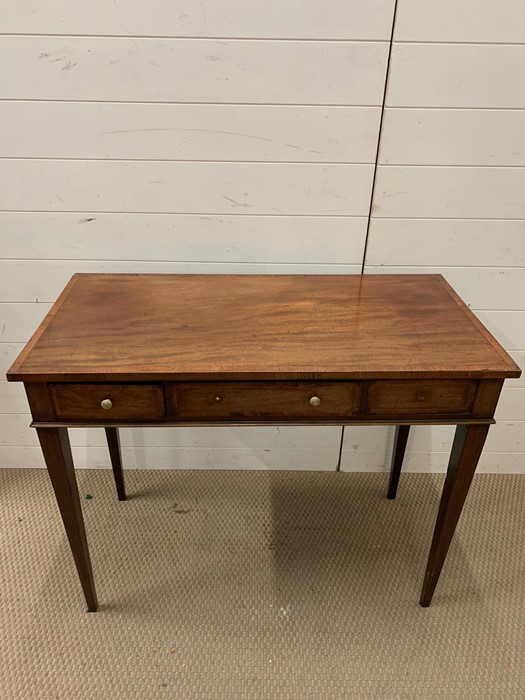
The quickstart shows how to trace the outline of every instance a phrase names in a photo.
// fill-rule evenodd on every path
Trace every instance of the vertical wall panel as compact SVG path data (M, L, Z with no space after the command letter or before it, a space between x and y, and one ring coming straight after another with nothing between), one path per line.
M4 118L0 144L0 230L2 234L0 292L0 355L4 365L35 328L66 276L76 269L357 273L363 260L394 0L312 0L193 2L187 0L111 3L100 0L40 4L0 0L2 62L0 84ZM524 8L519 0L416 0L397 0L397 20L364 272L442 271L460 290L486 325L522 363L525 356L524 270L525 266L524 153L525 75ZM254 437L239 431L204 430L194 442L172 444L139 434L125 446L127 465L262 468L336 468L340 428L330 428L319 441L311 441L309 429L282 427ZM519 423L524 417L525 385L522 379L503 394L499 426L481 469L524 471ZM377 469L387 464L391 431L368 427L366 433L347 431L342 468ZM25 418L16 418L19 436L0 423L1 466L28 466L42 463ZM444 469L448 437L438 429L417 434L409 446L408 469ZM76 435L75 455L80 466L107 465L107 455L97 436ZM0 413L27 417L27 403L21 387L0 380Z
M365 273L442 273L459 292L483 322L523 367L525 356L525 162L523 136L525 124L525 93L518 75L525 75L524 4L511 0L496 4L486 0L399 0L391 62L365 268ZM525 391L523 381L508 380L502 396L497 425L493 427L479 468L483 471L525 471L525 449L522 434L525 416ZM369 428L361 434L347 431L342 465L344 469L389 469L393 430ZM453 431L448 427L416 428L411 432L406 463L407 471L445 470Z
M395 0L229 0L225 2L181 0L110 2L103 0L36 2L0 0L1 32L0 94L3 118L0 139L0 345L3 368L27 339L73 271L158 272L359 273L362 264ZM125 437L125 466L178 467L336 469L342 428L312 429L284 426L255 432L214 428L186 433L174 430L169 442L163 432L137 430ZM42 465L29 424L27 403L21 386L8 384L0 376L0 466ZM100 434L82 431L74 435L75 457L79 466L109 465Z

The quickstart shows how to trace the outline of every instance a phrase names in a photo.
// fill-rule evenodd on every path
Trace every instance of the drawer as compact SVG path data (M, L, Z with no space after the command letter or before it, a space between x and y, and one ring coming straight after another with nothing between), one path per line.
M427 414L437 415L442 414L467 414L471 412L478 382L470 380L387 380L383 381L370 381L367 398L367 414L389 416Z
M282 420L328 418L343 418L355 415L359 409L360 385L355 382L263 382L188 382L166 386L168 411L171 415L190 420L242 420L246 419L259 420Z
M153 421L164 417L164 397L162 385L139 385L130 384L126 385L104 384L60 384L49 384L51 397L53 402L57 419L74 420L92 419L110 422L117 420L136 420ZM103 401L108 408L102 407Z

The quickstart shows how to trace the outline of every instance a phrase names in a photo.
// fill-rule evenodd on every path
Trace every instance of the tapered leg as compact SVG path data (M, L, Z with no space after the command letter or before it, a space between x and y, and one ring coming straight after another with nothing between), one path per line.
M72 457L67 428L37 428L37 432L50 478L58 504L89 611L93 612L97 610L97 600L90 558Z
M424 608L429 606L459 518L488 433L489 425L471 425L467 426L457 426L436 523L420 599L420 603Z
M389 499L395 499L396 495L405 452L410 429L410 425L402 425L396 426L390 475L387 497Z
M105 431L109 449L113 473L119 501L126 501L126 496L122 465L122 461L118 428L106 427Z

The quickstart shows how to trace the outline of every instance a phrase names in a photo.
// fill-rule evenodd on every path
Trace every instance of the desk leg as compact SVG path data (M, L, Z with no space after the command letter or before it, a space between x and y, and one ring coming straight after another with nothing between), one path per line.
M421 606L425 607L429 606L459 518L488 433L489 425L463 425L457 426L440 504L427 566L420 601Z
M398 485L404 457L410 429L410 425L402 425L396 427L394 442L393 453L387 497L389 499L395 499L397 492Z
M97 599L78 490L67 429L63 428L37 428L37 432L50 478L61 514L89 611L93 612L97 610Z
M111 463L117 492L118 500L122 501L126 501L126 496L123 473L121 452L118 428L106 427L105 431L110 454Z

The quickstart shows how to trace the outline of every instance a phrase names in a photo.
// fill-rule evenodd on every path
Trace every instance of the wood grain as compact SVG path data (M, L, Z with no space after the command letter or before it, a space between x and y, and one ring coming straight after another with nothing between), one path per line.
M167 386L167 404L169 413L182 419L260 419L283 420L304 418L312 420L325 418L348 417L356 414L359 406L360 384L355 382L321 382L192 382ZM319 405L311 405L310 400L316 396L320 401Z
M464 380L387 380L376 382L370 382L368 390L368 413L372 415L396 416L411 414L465 414L469 412L472 406L477 387L477 381Z
M73 277L67 297L62 297L39 329L31 347L23 351L6 375L10 381L97 381L220 380L224 379L261 380L460 378L500 378L521 376L518 367L439 275L303 276L212 275L138 275L88 274Z
M122 463L122 456L120 442L120 438L118 428L110 427L106 427L105 431L111 462L118 498L118 500L123 501L127 500L126 495Z
M74 420L79 419L111 422L124 419L135 420L139 419L148 422L158 420L164 416L164 398L162 386L152 385L74 384L50 384L50 393L55 409L56 416L60 420ZM103 401L109 399L113 405L107 410L100 405Z
M397 425L395 432L391 468L387 493L387 497L390 501L396 498L401 471L410 429L410 425Z
M503 387L503 380L491 379L480 381L479 383L473 408L473 415L478 417L485 416L493 416Z
M97 598L78 490L70 445L66 428L37 428L38 437L64 525L86 601L88 611L93 612L97 610Z
M523 300L525 296L525 275L522 267L497 267L493 261L490 267L458 266L451 267L438 265L426 266L413 265L391 266L385 264L377 266L367 265L365 270L370 274L442 274L457 291L464 302L474 309L494 310L503 309L521 311L524 305ZM525 239L523 244L518 245L514 252L518 256L525 260ZM98 270L93 269L88 271L106 271L102 268ZM426 241L420 241L418 245L425 245ZM146 268L138 271L151 271ZM525 229L522 224L522 236ZM524 252L519 252L522 247ZM477 243L473 242L474 248ZM217 272L223 271L218 268Z
M420 599L420 603L424 608L429 606L451 542L483 448L488 432L489 426L470 425L457 427L455 435L435 528Z

